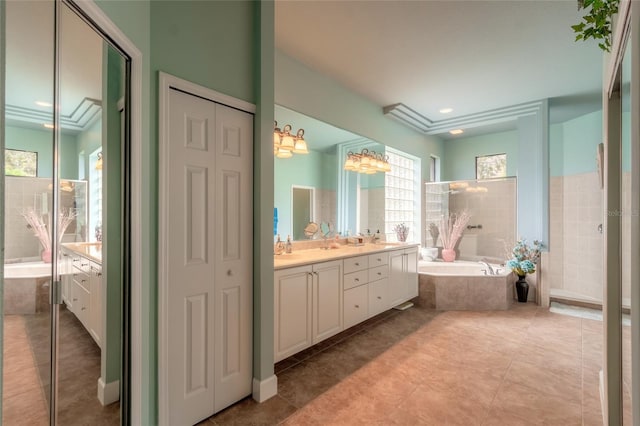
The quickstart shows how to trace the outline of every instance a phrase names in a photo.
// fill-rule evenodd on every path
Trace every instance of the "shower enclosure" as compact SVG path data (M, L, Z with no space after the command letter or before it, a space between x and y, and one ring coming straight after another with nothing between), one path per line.
M466 209L471 215L470 221L456 247L457 259L475 261L485 259L502 264L507 258L516 240L517 210L517 181L514 177L486 180L467 180L447 182L430 182L425 184L425 227L423 247L441 247L441 241L438 236L434 242L434 236L440 233L441 219L452 213L457 213Z

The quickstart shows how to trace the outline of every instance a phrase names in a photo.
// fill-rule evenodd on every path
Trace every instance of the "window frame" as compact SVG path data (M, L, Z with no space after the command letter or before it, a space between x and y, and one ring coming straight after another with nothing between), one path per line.
M508 177L507 170L507 155L504 151L503 153L490 154L486 155L479 155L475 156L475 179L478 180L494 179ZM478 159L484 159L492 157L497 157L499 156L504 156L504 175L496 176L484 177L480 177L478 171L479 173L478 166Z

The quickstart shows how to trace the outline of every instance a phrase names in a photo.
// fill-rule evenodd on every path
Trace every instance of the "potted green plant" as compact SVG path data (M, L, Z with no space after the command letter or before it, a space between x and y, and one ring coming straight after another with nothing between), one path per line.
M516 287L518 302L527 302L529 286L526 280L526 275L534 273L541 254L542 242L538 240L534 240L532 245L529 245L525 239L519 239L511 252L512 258L506 262L507 267L511 269L519 278L516 282Z

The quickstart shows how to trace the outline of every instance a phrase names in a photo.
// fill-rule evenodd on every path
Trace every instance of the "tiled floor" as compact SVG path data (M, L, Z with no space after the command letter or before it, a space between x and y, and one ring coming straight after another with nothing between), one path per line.
M276 366L279 386L279 394L261 405L247 398L201 423L223 425L478 425L602 425L598 388L598 373L601 367L602 322L556 314L530 304L515 304L511 310L486 312L439 312L415 307L404 312L390 311L356 328L282 362Z
M49 355L49 314L45 312L31 315L4 315L5 365L4 370L3 425L48 425L48 393L50 360ZM119 425L119 403L114 403L103 408L97 397L97 381L100 375L101 352L84 327L70 311L62 308L60 312L60 327L59 365L58 418L59 424L70 425Z

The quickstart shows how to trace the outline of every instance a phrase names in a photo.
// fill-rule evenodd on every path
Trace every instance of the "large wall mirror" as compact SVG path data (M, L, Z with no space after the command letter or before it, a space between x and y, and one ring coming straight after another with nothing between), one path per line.
M126 241L122 225L127 218L123 193L127 152L127 100L130 60L92 25L72 1L6 2L6 51L5 146L14 152L5 158L12 163L4 184L5 208L3 215L6 230L4 243L3 370L2 414L4 424L120 424L121 418L120 391L127 386L123 369L123 296L126 292L123 270Z
M380 237L395 242L394 226L403 222L409 226L411 234L408 241L420 241L420 159L393 149L374 141L281 106L275 105L275 118L280 129L290 124L293 135L303 128L309 154L294 154L287 158L275 157L275 203L277 222L274 232L284 239L289 235L298 240L304 238L303 228L308 220L329 224L331 230L343 236L360 234ZM361 173L345 170L345 162L349 153L360 154L365 152L388 163L392 171L388 173L379 168L375 173ZM294 193L306 198L302 200L294 200Z

